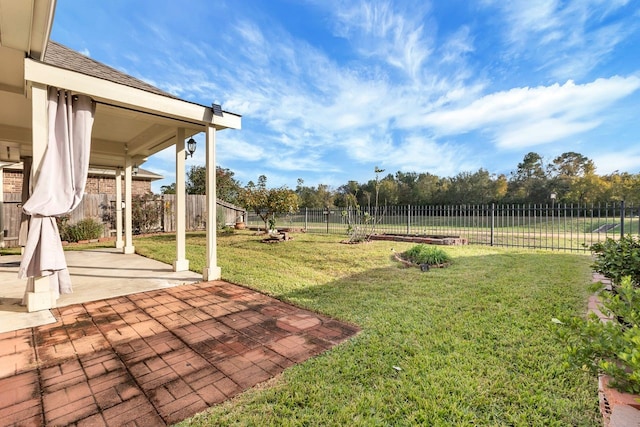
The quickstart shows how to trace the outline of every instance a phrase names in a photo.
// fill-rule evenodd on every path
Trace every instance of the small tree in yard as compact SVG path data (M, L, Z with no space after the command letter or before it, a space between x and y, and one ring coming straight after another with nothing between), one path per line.
M136 196L132 198L132 225L136 232L143 233L149 233L159 228L162 214L162 202L156 199L155 195L151 193L146 193L148 194Z
M348 226L347 233L349 236L349 243L364 242L370 241L372 235L375 234L377 224L382 220L384 213L379 211L379 195L380 185L379 174L385 171L376 166L374 170L376 175L375 184L375 198L372 212L365 211L355 202L355 214L352 216L350 211L351 207L349 202L349 211L343 211L342 216L346 219ZM347 200L351 200L358 201L355 193Z
M265 232L274 229L276 221L278 215L292 213L298 211L298 197L295 192L285 186L269 189L266 188L267 176L261 175L258 180L258 185L251 181L241 190L239 198L240 202L246 209L254 212L263 220L265 227Z

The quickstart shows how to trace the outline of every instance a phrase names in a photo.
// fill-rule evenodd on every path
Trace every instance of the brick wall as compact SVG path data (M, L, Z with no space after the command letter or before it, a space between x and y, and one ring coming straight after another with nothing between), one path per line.
M103 176L89 176L86 184L85 193L92 194L115 194L115 177ZM4 184L3 189L4 193L20 194L22 190L22 171L3 170ZM132 181L132 195L142 195L151 192L151 181L147 179L137 179L134 177ZM124 191L124 179L123 181L123 193Z

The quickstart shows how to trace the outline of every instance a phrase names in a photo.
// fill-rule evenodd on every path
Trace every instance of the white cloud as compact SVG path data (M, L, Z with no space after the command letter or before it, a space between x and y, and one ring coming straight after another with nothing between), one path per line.
M153 155L152 158L158 163L175 165L175 145L173 145Z
M389 152L384 158L384 165L390 165L394 170L411 171L427 171L431 173L444 176L449 175L454 171L457 172L477 169L479 165L466 159L466 157L461 151L461 147L456 147L450 144L436 142L418 135L414 135L406 138Z
M591 121L578 122L553 118L546 118L529 123L520 123L516 126L507 126L498 133L496 141L496 145L501 148L506 148L513 149L530 147L549 143L559 141L577 134L593 129L601 123L595 120Z
M488 0L483 3L498 9L503 18L501 25L504 29L504 38L511 58L526 58L541 69L547 69L555 79L580 78L587 75L610 56L618 45L627 39L640 28L639 22L630 16L608 24L607 17L627 6L628 1L615 1L590 0L567 2L556 0L541 0L537 1L521 0L504 1L496 0Z
M223 161L227 161L239 159L249 162L253 162L263 160L266 155L265 147L268 151L268 147L261 146L254 143L250 143L241 138L236 137L234 136L228 136L223 139L218 140L216 144L217 148L216 153L219 158Z
M336 21L335 26L336 34L351 41L363 56L372 56L381 58L389 64L402 70L408 75L413 78L418 75L425 60L431 55L433 48L433 40L427 36L424 26L424 20L429 10L428 2L413 2L403 4L404 8L400 11L398 3L380 0L374 1L346 2L337 4L328 2L327 6L335 15Z
M617 171L628 171L631 173L640 173L640 150L637 146L624 150L606 150L596 153L593 157L596 168L597 174L610 174Z
M463 60L464 56L474 51L473 40L469 26L464 26L460 28L445 40L441 49L440 49L442 57L440 62L447 63L456 63Z
M461 134L472 131L487 131L492 134L495 142L502 147L521 147L556 141L596 127L600 121L596 117L611 104L640 89L640 77L616 77L601 79L579 86L570 81L561 86L557 84L532 88L517 88L487 95L464 107L438 111L426 115L420 124L433 128L437 134L444 135Z

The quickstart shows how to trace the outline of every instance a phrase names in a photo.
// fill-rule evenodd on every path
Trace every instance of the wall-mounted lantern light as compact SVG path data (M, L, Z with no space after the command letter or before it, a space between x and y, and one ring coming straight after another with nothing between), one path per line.
M187 141L187 145L185 155L185 159L189 157L192 157L194 153L196 150L196 141L192 138L191 138Z

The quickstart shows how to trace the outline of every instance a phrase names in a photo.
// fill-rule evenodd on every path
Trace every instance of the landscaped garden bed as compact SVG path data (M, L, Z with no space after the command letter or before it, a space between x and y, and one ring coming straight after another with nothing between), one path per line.
M447 236L425 235L409 235L385 233L383 234L374 234L370 236L370 240L379 240L394 241L440 245L464 245L468 244L467 239L457 236Z

